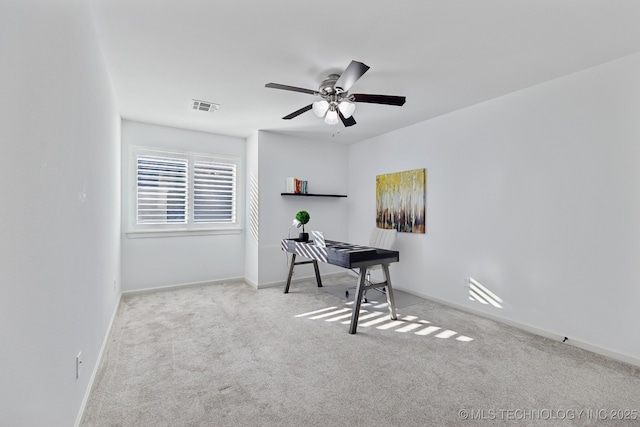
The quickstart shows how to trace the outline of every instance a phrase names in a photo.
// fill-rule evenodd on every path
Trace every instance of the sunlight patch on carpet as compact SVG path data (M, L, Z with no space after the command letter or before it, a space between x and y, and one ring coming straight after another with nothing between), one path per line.
M359 313L358 328L374 327L380 330L392 330L399 333L407 334L411 333L417 336L430 336L441 339L454 339L461 342L472 342L473 338L460 334L453 330L433 325L428 320L420 319L416 316L412 315L399 315L397 320L390 319L388 313L377 311L370 311L366 309L361 309ZM334 306L329 307L301 314L295 315L298 318L306 318L312 320L322 320L326 322L338 322L344 325L349 325L352 309L352 307L346 307L341 308ZM372 308L379 308L379 303L373 303ZM346 306L352 305L354 303L347 303Z

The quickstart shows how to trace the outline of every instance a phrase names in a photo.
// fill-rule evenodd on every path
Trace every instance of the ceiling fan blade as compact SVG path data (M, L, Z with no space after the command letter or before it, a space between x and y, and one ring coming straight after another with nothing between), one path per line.
M402 96L377 95L371 94L351 94L351 97L353 97L354 102L370 103L400 106L404 105L406 101L406 97Z
M312 104L310 104L284 117L282 119L289 120L298 116L299 115L304 113L312 109Z
M341 88L345 92L349 90L352 86L370 67L360 62L352 60L348 67L345 70L340 77L336 82L334 86L337 88Z
M339 116L339 117L344 125L345 127L349 127L355 125L356 123L355 119L351 115L349 118L345 118L343 114L339 111L338 110Z
M304 93L315 95L317 94L317 92L313 90L302 88L274 83L269 83L265 85L265 87L270 88L286 90Z

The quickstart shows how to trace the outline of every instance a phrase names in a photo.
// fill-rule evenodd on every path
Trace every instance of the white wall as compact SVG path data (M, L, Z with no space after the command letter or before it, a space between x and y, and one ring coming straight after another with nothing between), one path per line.
M0 172L0 196L3 201L0 216L0 425L7 426L70 426L74 424L89 390L90 380L120 295L112 283L120 281L119 249L120 207L120 122L87 1L78 0L3 2L0 15ZM75 379L75 357L80 350L84 356L81 378Z
M127 232L132 221L132 193L133 185L130 177L132 172L131 151L132 146L178 150L240 158L244 165L245 151L245 139L193 131L124 120L122 124L122 241L122 291L131 291L220 280L242 278L244 274L244 233L177 237L128 238ZM238 175L238 212L240 224L244 227L244 166L242 166Z
M640 53L354 145L349 152L349 239L356 240L366 235L374 216L376 174L427 167L427 235L399 234L401 261L393 276L397 285L413 292L500 317L514 323L549 332L634 363L640 363L640 346L635 327L640 324L640 285L640 228L637 223L640 216L640 119ZM501 309L470 301L464 284L468 276L476 278L504 301Z
M280 248L280 240L286 237L295 214L300 210L307 210L311 218L304 231L316 230L323 231L327 239L342 241L347 238L347 198L301 197L287 197L279 194L286 191L285 183L288 176L308 181L309 193L347 194L347 179L348 147L329 140L324 142L310 141L295 137L260 130L259 137L260 224L259 265L259 286L285 283L288 272L285 255ZM312 265L296 266L296 278L309 277L314 275ZM320 263L320 274L337 273L344 269ZM293 228L290 237L296 237L301 230Z

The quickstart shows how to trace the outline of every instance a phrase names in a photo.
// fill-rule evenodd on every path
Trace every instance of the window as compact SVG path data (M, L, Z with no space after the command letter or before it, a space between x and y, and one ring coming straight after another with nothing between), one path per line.
M135 211L133 217L132 232L143 232L150 231L159 232L201 230L216 230L237 228L237 170L240 159L216 157L191 153L169 152L135 147L132 151L132 160L135 170L133 175L134 193L133 207Z
M188 215L188 159L184 158L169 157L161 155L150 155L138 154L136 158L136 179L137 183L136 194L136 224L186 224Z
M235 223L236 215L236 204L235 200L236 186L236 165L212 160L194 160L193 165L194 176L193 181L193 207L194 216L193 221L197 223Z

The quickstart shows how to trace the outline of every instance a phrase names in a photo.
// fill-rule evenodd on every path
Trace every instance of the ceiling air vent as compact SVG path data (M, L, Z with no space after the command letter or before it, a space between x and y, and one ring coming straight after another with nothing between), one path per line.
M192 102L192 109L195 110L206 112L210 112L212 113L218 110L220 106L219 104L214 103L206 101L197 100L193 99Z

